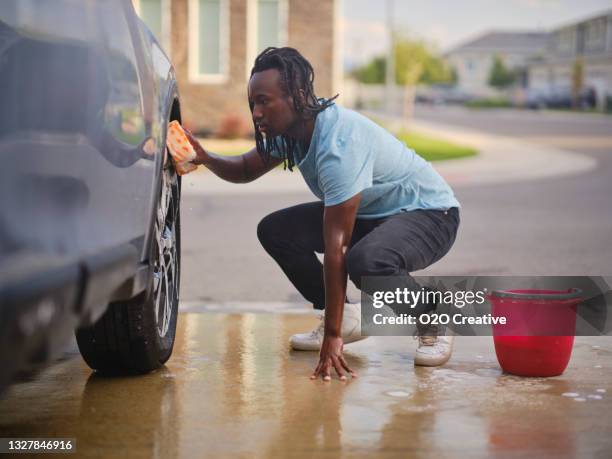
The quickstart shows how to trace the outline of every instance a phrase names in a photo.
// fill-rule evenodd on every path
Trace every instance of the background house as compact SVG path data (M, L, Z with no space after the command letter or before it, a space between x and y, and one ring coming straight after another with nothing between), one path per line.
M508 68L518 70L520 75L526 69L528 61L536 57L541 56L546 52L549 34L545 32L521 31L514 32L493 31L482 34L476 38L454 48L445 53L445 57L457 73L457 87L463 92L472 96L483 97L495 95L496 91L489 86L489 78L495 57L498 56Z
M230 124L235 124L240 120L248 129L252 129L247 100L247 81L256 54L268 46L291 46L300 50L315 68L315 88L318 95L328 97L339 92L341 79L339 32L340 0L311 0L307 2L300 0L133 0L136 10L158 38L174 65L178 77L184 123L193 130L215 132Z
M601 109L612 106L612 102L607 100L612 97L612 10L600 15L552 30L551 36L546 53L538 59L534 59L528 66L529 88L535 90L547 91L577 87L590 88L594 90L597 106Z

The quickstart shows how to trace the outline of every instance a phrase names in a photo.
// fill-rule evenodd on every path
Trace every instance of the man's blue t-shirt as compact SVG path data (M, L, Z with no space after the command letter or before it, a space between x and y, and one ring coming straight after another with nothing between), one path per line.
M400 212L421 209L433 209L444 210L460 206L449 186L430 164L387 131L361 114L334 104L317 115L313 134L308 151L294 160L311 191L328 206L339 204L362 192L357 218L370 219L386 217ZM279 154L273 151L274 157Z

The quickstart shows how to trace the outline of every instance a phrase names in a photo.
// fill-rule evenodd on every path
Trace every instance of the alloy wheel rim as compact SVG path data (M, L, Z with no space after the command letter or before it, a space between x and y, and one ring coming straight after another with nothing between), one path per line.
M179 278L179 266L176 227L180 207L178 178L171 161L165 161L162 172L160 196L155 222L155 239L153 275L153 293L156 323L159 336L163 339L167 334L171 324L173 307L178 300Z

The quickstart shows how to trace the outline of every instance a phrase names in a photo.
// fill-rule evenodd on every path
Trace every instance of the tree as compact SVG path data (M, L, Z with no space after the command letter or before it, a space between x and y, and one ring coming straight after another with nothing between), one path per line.
M437 54L435 47L422 41L407 38L397 39L394 47L395 55L395 79L397 84L401 85L412 84L406 79L420 72L418 82L427 84L434 83L450 83L454 81L453 70L447 66ZM355 70L353 74L358 81L368 84L382 84L385 80L386 57L378 56L365 65Z
M386 57L376 57L367 64L353 71L353 76L359 81L366 84L379 84L384 82L385 78Z
M450 69L450 76L449 83L455 85L457 84L459 79L458 77L458 73L456 67L452 66Z
M580 102L580 93L583 87L584 83L584 67L583 63L582 58L578 57L575 61L572 68L572 108L579 108Z
M511 85L516 81L516 73L506 67L503 61L500 57L496 55L493 62L489 76L488 84L493 87L500 89L506 88Z

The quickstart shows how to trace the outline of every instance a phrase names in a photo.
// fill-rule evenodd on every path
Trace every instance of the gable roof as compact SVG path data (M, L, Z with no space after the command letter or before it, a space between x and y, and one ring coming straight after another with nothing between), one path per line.
M454 54L458 52L469 51L515 51L536 52L546 49L550 35L550 32L520 31L490 31L482 34L476 38L466 42L447 51L445 55Z
M592 14L577 21L576 20L569 22L563 24L558 26L553 29L554 32L584 24L594 20L603 18L612 17L612 9L608 9L596 14Z

